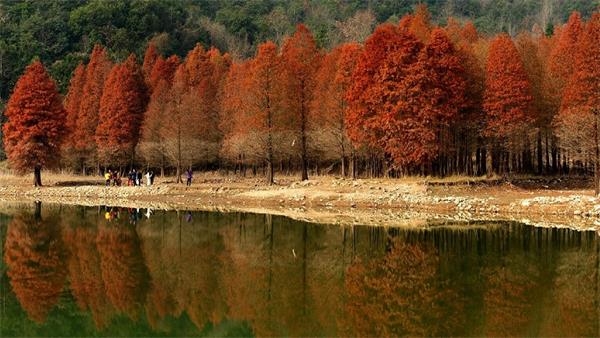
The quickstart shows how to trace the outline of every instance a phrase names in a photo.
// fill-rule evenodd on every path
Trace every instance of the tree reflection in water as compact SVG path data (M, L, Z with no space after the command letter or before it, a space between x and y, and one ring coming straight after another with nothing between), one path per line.
M80 309L86 311L90 311L96 327L102 329L108 325L111 317L114 313L114 309L108 301L102 276L100 257L96 243L96 239L98 235L97 222L98 215L88 214L86 207L81 207L72 214L65 214L62 220L63 228L63 238L70 252L68 264L72 292Z
M117 310L127 315L133 320L137 320L143 307L149 284L149 276L140 247L140 241L136 229L125 220L118 219L114 221L102 220L97 235L96 242L100 258L100 264L102 277L105 287L107 298Z
M52 307L57 304L67 276L66 261L66 252L61 237L61 230L56 215L42 218L41 211L41 203L37 201L35 212L32 214L24 210L19 211L10 222L5 245L5 260L8 267L8 275L12 289L21 305L31 319L36 322L43 323Z
M446 335L461 322L462 305L457 294L449 286L449 281L443 279L439 274L439 259L436 249L426 244L408 244L399 239L391 239L389 250L384 256L367 261L358 260L348 268L345 282L346 294L346 315L342 320L348 335L369 336L437 336Z
M8 270L8 283L14 292L1 295L13 305L1 317L0 335L35 335L23 311L33 320L44 325L33 326L42 332L46 325L53 328L52 335L70 335L69 326L82 335L221 335L233 331L238 335L285 336L598 336L600 243L595 232L534 228L515 223L488 223L460 228L432 226L416 229L351 226L342 227L311 224L277 216L235 213L194 212L191 219L188 212L146 212L151 218L139 218L143 211L135 209L46 206L44 214L22 211L15 214L8 225L3 254Z

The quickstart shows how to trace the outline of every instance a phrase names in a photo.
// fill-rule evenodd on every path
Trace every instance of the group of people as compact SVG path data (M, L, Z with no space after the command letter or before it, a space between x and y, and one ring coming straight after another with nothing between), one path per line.
M153 185L155 176L153 171L147 171L145 175L143 174L141 170L132 169L127 175L127 186L141 186L143 183L143 177L146 176L146 185L149 186ZM122 177L118 171L113 171L109 169L104 173L105 182L106 186L120 186L123 184Z
M127 186L139 186L143 185L143 178L146 177L146 185L150 186L154 184L154 179L155 175L153 171L148 171L144 175L141 170L132 169L127 175ZM109 169L104 172L105 184L107 186L121 186L123 183L121 174L117 170L113 171ZM193 176L193 172L191 168L186 171L186 185L189 186L191 185Z

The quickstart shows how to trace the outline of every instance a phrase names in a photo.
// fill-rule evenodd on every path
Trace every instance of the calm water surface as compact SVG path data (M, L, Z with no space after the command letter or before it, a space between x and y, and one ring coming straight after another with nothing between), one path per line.
M428 228L412 229L378 228L358 226L346 227L304 223L277 216L235 213L155 211L104 207L75 207L44 204L38 214L34 206L6 206L0 217L0 238L3 244L0 271L0 336L456 336L600 336L600 295L599 267L600 242L595 232L534 228L516 223L481 222L468 224L430 224Z

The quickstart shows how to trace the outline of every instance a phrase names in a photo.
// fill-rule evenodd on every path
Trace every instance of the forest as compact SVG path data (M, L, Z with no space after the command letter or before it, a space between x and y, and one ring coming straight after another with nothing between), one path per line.
M142 55L148 42L152 41L163 55L175 54L182 58L199 42L205 47L214 46L240 60L253 56L259 43L270 40L280 44L285 36L291 35L298 23L304 23L313 33L319 47L328 50L342 42L347 34L369 33L377 23L398 22L399 17L411 12L418 3L427 4L432 16L432 21L444 25L448 17L472 21L480 33L493 34L503 31L513 35L522 30L529 30L536 24L544 29L565 22L572 11L578 11L587 19L599 4L599 0L230 0L226 1L208 0L138 0L116 1L92 0L51 0L47 1L25 0L0 0L0 100L6 101L20 75L34 57L39 57L57 82L62 94L66 92L71 74L79 62L88 62L90 53L96 43L106 47L112 59L118 62L123 61L131 52Z
M282 9L281 1L222 2L113 1L47 3L50 10L68 13L68 25L75 33L54 45L78 41L69 47L80 52L70 60L78 64L66 78L55 70L67 49L36 57L16 83L4 110L3 141L11 167L18 171L56 167L86 174L107 168L126 170L132 166L174 171L179 178L182 168L211 169L264 175L272 185L275 173L299 173L303 181L311 174L337 174L344 176L463 175L589 173L599 177L600 150L598 124L600 76L600 15L592 2L512 1L510 5L523 4L523 12L503 5L504 1L451 1L415 6L410 1L338 2L304 2L295 20L288 19L296 1L285 9L281 23L305 22L279 29L270 21L261 30L256 22L241 20ZM330 27L318 27L317 12L325 11L326 5L349 10ZM193 8L208 9L203 29L194 30L198 35L187 35ZM2 13L26 13L40 3L3 3ZM507 22L485 19L492 9L529 14L520 19L512 14ZM104 10L117 10L126 22L102 24ZM231 10L249 10L250 4L257 4L255 16L239 15L236 30ZM175 30L147 39L150 30ZM43 30L49 40L59 38L48 28ZM583 12L572 11L563 23L564 11L575 7ZM473 8L474 21L467 20L467 8ZM40 126L31 130L32 120Z

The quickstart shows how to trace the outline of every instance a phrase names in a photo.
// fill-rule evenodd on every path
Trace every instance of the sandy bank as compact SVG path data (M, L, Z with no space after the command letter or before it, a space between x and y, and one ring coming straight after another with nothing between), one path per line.
M153 187L104 187L102 178L45 174L43 178L45 186L41 188L31 187L31 177L0 176L0 202L25 202L39 200L44 202L87 205L107 205L161 209L240 211L276 214L313 222L336 224L360 224L386 226L425 226L425 220L454 221L466 222L480 220L512 220L539 226L566 227L587 230L600 231L600 199L595 197L590 189L563 184L552 186L542 183L530 184L523 187L511 183L478 181L467 184L456 180L440 181L430 181L423 179L362 179L354 180L331 177L315 177L301 183L296 177L280 177L274 186L265 186L259 178L244 178L207 173L196 175L193 185L189 188L173 182L173 178L158 178Z

